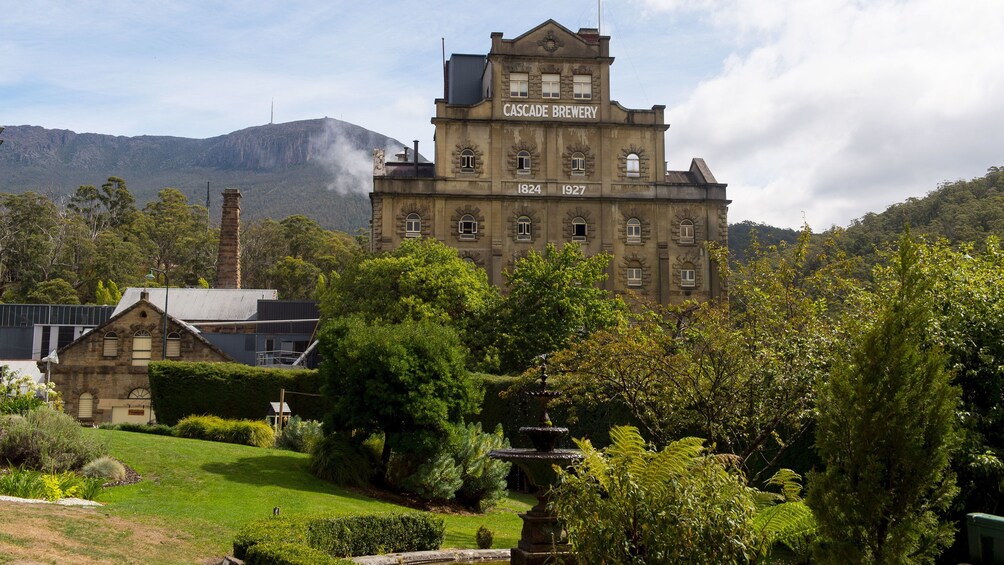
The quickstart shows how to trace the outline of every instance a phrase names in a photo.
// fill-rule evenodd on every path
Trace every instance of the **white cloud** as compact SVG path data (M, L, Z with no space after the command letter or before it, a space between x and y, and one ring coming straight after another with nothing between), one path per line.
M909 2L791 1L756 3L742 1L710 3L712 24L744 41L756 40L744 54L738 45L717 76L700 84L686 101L668 110L673 168L684 166L677 157L705 155L720 181L730 182L731 220L751 219L793 227L806 220L816 228L847 224L853 218L934 189L939 181L979 175L1000 158L997 150L1004 142L1004 115L999 110L1004 99L1004 83L998 70L1004 66L1004 3L921 0Z

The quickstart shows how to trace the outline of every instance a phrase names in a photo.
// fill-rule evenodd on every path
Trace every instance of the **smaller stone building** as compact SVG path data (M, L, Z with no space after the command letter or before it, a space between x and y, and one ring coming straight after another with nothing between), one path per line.
M216 362L233 362L233 358L204 338L196 328L172 316L167 315L167 334L164 340L164 311L149 301L149 294L144 292L137 301L114 315L105 323L58 350L59 363L51 366L51 380L64 401L66 413L87 424L135 422L144 423L156 420L152 411L147 367L150 361L163 359L185 361Z

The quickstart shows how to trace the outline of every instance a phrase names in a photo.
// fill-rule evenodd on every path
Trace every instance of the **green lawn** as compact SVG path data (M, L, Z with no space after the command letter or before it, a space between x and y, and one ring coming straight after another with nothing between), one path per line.
M88 429L85 433L94 435L107 443L110 453L137 471L145 479L138 484L104 489L97 500L107 505L101 511L127 520L147 521L174 529L210 554L220 556L229 553L234 532L247 521L272 515L275 506L285 515L314 514L335 515L361 513L401 511L405 508L360 495L316 478L309 473L307 455L292 452L129 432ZM474 534L483 523L495 532L495 547L513 547L519 536L521 522L516 513L526 511L534 499L524 495L512 495L497 508L485 515L443 515L446 526L445 547L475 547Z

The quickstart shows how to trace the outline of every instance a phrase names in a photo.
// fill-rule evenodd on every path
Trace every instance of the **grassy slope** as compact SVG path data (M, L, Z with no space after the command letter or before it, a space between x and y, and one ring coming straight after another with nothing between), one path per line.
M205 548L206 557L228 554L234 532L247 521L271 515L273 507L279 506L283 514L338 514L401 511L401 507L368 498L317 479L308 472L308 456L291 452L160 436L103 430L86 430L107 442L110 453L135 469L145 479L141 483L104 490L99 500L107 505L102 511L112 516L164 526L168 524L184 533L197 547ZM522 525L515 512L526 511L530 497L509 498L490 514L468 516L444 515L447 529L444 547L474 547L474 532L483 523L495 531L495 547L515 546Z

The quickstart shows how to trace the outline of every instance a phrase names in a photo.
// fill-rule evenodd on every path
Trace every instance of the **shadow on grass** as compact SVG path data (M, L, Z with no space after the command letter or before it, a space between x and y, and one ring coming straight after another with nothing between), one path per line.
M270 450L267 455L256 457L245 457L229 463L212 462L200 466L205 472L221 476L224 480L257 486L269 486L301 491L336 495L361 501L371 501L372 499L316 477L309 472L309 460L293 453L280 450Z

